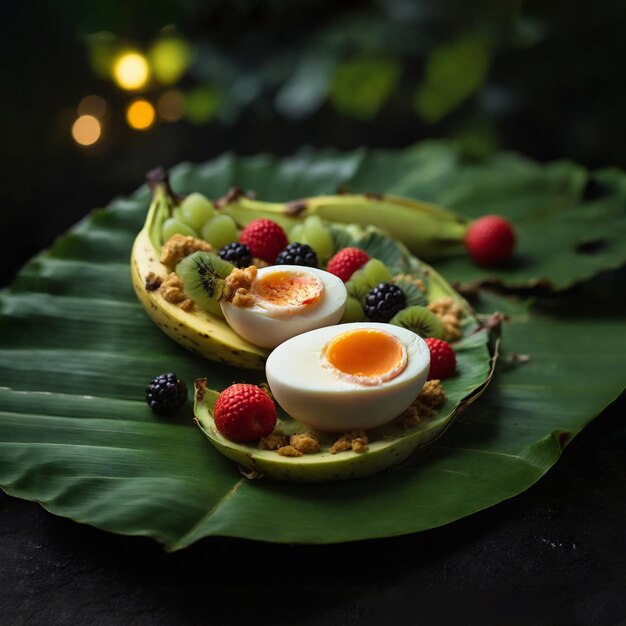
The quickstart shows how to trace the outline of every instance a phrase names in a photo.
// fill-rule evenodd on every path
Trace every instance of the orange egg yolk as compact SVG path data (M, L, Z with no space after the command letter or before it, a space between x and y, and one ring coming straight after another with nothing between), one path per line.
M367 384L376 384L393 378L403 371L407 363L406 349L396 337L389 333L372 329L347 331L335 337L326 347L324 353L327 360L333 367L350 379Z
M315 275L305 272L274 271L265 275L254 282L253 290L258 299L262 300L264 304L272 307L299 310L317 303L320 299L324 290L322 282Z

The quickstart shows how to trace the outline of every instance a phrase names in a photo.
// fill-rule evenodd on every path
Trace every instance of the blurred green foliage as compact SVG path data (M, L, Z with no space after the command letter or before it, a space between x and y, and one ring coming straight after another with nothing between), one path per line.
M233 124L244 116L260 116L265 122L281 119L298 123L322 116L331 125L346 122L411 128L410 141L426 136L458 137L477 153L515 145L541 157L545 142L554 142L544 153L556 152L598 164L610 161L626 163L626 150L615 139L626 127L621 111L626 105L626 95L615 88L624 78L623 60L625 53L626 5L618 0L605 0L600 4L577 3L575 7L553 0L530 4L519 0L481 0L470 4L461 0L367 0L336 3L329 0L248 0L174 3L156 0L148 5L97 0L79 6L64 0L85 39L93 71L103 78L114 51L126 46L142 49L153 62L160 57L162 70L156 70L150 88L158 98L160 87L175 83L188 96L187 119L193 124L212 123ZM605 160L608 140L610 158Z
M489 44L486 38L480 34L470 33L455 40L441 44L431 50L426 60L424 78L415 94L415 108L426 122L437 122L450 113L481 87L488 73L490 62Z

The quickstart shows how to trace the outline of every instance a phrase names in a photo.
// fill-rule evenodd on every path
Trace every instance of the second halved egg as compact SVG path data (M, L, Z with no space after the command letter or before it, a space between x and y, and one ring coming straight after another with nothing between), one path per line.
M250 290L253 300L252 306L242 307L226 301L220 303L226 321L235 331L251 343L264 348L273 348L293 337L310 330L337 324L341 318L345 309L347 294L344 283L337 277L320 269L289 265L265 267L259 270Z
M381 323L353 323L314 330L297 336L282 344L271 353L266 364L266 376L275 399L287 413L296 420L316 430L335 432L374 428L390 421L406 410L419 394L428 374L430 363L430 352L423 339L408 329Z

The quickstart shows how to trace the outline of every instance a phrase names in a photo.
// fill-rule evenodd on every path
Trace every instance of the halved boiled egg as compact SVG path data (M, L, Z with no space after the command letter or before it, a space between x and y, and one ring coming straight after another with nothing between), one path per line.
M427 377L430 364L430 353L427 345L421 337L407 329L383 323L354 323L316 329L299 335L278 346L269 356L266 365L266 376L273 395L282 408L296 420L316 430L332 432L343 432L356 429L371 429L388 422L406 410L419 394Z
M292 265L282 265L263 268L259 270L250 290L253 301L252 306L242 307L227 301L220 302L223 314L230 326L240 335L255 345L266 348L272 348L293 337L310 330L335 324L341 319L346 305L347 293L343 281L330 273L319 269Z

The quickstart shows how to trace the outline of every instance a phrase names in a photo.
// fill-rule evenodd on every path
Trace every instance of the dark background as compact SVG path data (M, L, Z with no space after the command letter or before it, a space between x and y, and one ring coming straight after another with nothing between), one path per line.
M504 149L518 150L538 160L571 158L589 167L626 166L626 36L626 2L562 2L386 0L338 3L325 0L198 2L51 1L3 3L0 9L0 167L1 177L0 286L7 285L22 264L90 210L138 187L149 167L206 160L226 150L249 154L266 151L287 155L305 145L338 147L401 147L429 137L457 140L469 155L479 157ZM554 469L524 495L444 528L406 537L338 546L276 546L224 539L208 539L179 554L169 555L148 540L117 537L51 516L36 505L0 495L0 624L110 624L231 623L262 619L276 623L563 624L626 624L626 548L621 527L626 518L624 400L611 407L572 443ZM130 48L148 51L155 41L175 35L191 49L192 60L173 86L153 81L138 93L123 92L93 61L104 40L111 54ZM138 95L153 102L170 87L182 91L189 109L177 123L160 120L148 131L133 131L124 120L125 107ZM99 142L81 148L70 133L82 97L97 93L108 102ZM205 109L191 108L203 94Z

